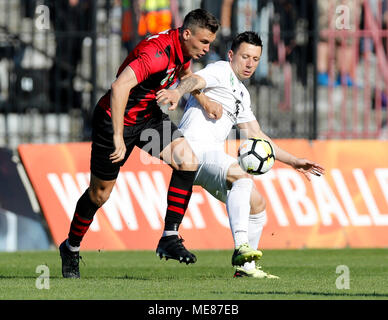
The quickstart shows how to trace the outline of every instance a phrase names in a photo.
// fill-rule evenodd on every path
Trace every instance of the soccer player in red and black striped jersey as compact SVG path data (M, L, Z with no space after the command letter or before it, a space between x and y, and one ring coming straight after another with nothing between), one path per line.
M209 46L215 39L219 24L216 18L205 10L197 9L187 13L181 28L169 30L149 37L139 43L127 57L118 70L117 77L110 89L98 102L94 112L92 126L91 177L89 186L77 203L67 239L59 247L62 263L62 275L67 278L79 278L79 251L81 242L90 225L97 210L107 201L114 186L121 167L130 155L135 146L142 148L150 154L163 160L171 166L173 170L168 191L164 233L158 244L157 253L160 257L172 258L188 264L196 262L196 257L184 247L178 235L178 229L190 200L194 178L198 165L198 161L186 140L166 114L161 111L156 99L156 92L168 88L178 80L191 74L190 65L191 59L199 59L209 51ZM210 117L217 118L221 116L221 110L215 105L210 105L204 108ZM172 104L168 110L174 110L178 106Z

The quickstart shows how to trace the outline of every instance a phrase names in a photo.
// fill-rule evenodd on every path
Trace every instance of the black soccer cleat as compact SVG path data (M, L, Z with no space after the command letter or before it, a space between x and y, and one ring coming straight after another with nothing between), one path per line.
M170 236L162 237L159 242L156 251L157 256L161 259L165 256L166 260L170 259L174 259L180 262L180 263L184 262L188 265L190 263L195 263L197 260L196 256L188 251L182 244L184 240L176 235L172 235Z
M61 243L61 244L59 248L60 254L62 261L62 274L64 278L80 278L79 265L79 252L72 252L67 248L66 244L66 240Z

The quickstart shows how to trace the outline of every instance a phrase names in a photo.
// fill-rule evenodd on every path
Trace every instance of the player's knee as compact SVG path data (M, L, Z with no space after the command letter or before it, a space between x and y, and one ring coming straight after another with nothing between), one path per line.
M235 182L238 180L243 179L251 179L252 181L252 175L249 174L243 171L240 166L236 163L230 166L228 170L226 179L229 186L230 186Z
M194 153L192 153L192 154L182 158L178 161L175 161L176 167L175 169L185 171L196 171L198 168L198 160Z
M109 199L111 191L106 188L90 188L90 197L91 201L99 207L103 206L104 203Z
M173 169L185 171L195 171L198 169L199 163L198 159L185 139L181 139L173 142L172 149L172 156L170 165ZM162 153L162 159L168 162L169 156L165 159Z
M193 163L191 162L183 162L182 164L178 165L178 170L191 171L197 171L198 167L198 162Z

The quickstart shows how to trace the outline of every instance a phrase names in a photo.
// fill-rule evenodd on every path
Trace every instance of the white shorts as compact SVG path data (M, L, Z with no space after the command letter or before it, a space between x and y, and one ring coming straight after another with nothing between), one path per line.
M194 185L200 185L216 198L221 201L225 203L227 196L228 192L227 181L226 181L228 170L232 164L236 163L237 159L227 154L223 151L219 150L211 150L213 151L196 152L200 164L194 181Z

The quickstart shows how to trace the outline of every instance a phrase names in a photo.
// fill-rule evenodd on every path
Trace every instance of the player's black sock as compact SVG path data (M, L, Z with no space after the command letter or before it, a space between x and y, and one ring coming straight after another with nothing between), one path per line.
M88 188L80 198L77 203L75 211L68 236L68 244L73 247L79 247L82 240L89 227L93 220L94 215L99 207L91 201L88 190Z
M195 177L196 171L189 171L173 170L168 191L167 198L167 202L168 206L165 218L165 224L164 231L178 231L179 226L182 221L190 199L192 192L192 188Z

